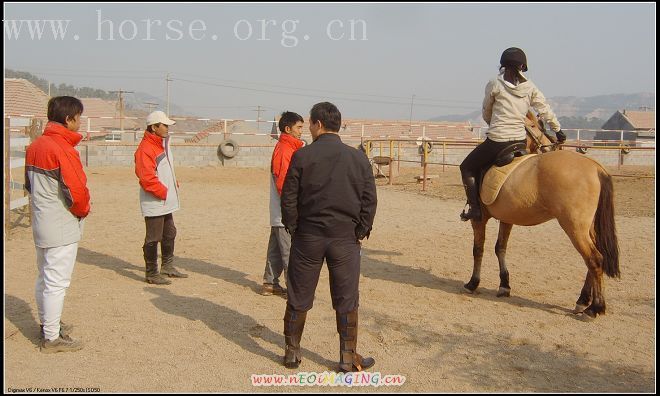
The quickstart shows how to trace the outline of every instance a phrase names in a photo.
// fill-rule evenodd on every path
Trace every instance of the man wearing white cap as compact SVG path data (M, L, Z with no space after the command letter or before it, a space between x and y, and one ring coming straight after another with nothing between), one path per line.
M168 118L163 111L155 111L147 116L147 127L144 136L135 153L135 171L141 187L140 192L140 202L142 214L145 218L146 234L143 250L146 267L146 282L153 284L171 284L170 280L161 275L166 275L170 277L187 278L187 274L180 273L173 265L174 255L174 242L176 235L176 229L173 219L173 212L179 209L178 184L175 176L173 159L169 143L169 126L176 122ZM158 242L161 242L162 266L159 274L158 267Z

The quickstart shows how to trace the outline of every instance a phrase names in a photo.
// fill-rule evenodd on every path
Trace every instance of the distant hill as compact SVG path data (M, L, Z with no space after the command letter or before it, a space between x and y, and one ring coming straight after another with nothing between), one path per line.
M83 98L88 98L92 97L113 100L111 99L116 99L116 94L113 94L100 89L85 87L78 88L71 85L63 84L51 84L50 90L51 96L73 96ZM27 80L31 82L45 93L49 93L49 82L30 73L8 69L4 69L4 78L19 78Z
M125 103L133 109L146 111L150 110L159 110L166 111L167 105L166 100L154 96L143 92L137 92L125 95ZM182 108L170 102L170 115L185 115L192 116ZM146 103L156 103L156 106L147 105Z
M602 95L590 97L556 97L548 98L548 102L555 112L563 128L581 128L598 129L618 110L629 109L627 110L654 109L655 103L655 93L647 93ZM473 112L461 115L451 115L435 117L430 121L469 121L475 125L485 125L481 117L481 109Z
M88 87L77 87L63 83L59 84L52 83L50 89L51 96L74 96L80 98L98 98L115 101L118 99L116 93L111 93L100 89ZM142 110L146 111L150 108L144 102L158 103L156 108L165 111L166 107L166 101L146 93L138 92L134 93L125 95L125 108L128 110ZM4 78L20 78L28 80L44 92L48 94L48 80L39 77L31 73L9 69L4 69ZM170 102L170 114L179 115L183 115L187 113L182 108Z
M482 114L481 110L477 110L467 114L457 115L458 114L442 116L431 118L430 121L438 121L457 122L470 121L474 124L478 124L484 121L482 119Z

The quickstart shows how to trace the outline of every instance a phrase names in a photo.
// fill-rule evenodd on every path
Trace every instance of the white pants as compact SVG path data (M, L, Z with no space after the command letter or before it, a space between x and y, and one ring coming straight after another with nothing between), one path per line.
M69 287L77 254L78 242L64 246L48 248L42 248L36 247L38 275L35 287L35 294L38 310L39 319L44 328L44 332L46 340L53 340L59 338L60 326L60 321L63 309L65 293L67 288Z

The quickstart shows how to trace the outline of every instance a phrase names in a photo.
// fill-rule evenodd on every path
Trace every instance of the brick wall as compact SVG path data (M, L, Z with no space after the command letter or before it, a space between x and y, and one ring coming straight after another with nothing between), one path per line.
M241 145L238 154L232 159L220 159L217 153L219 145L211 144L172 144L172 150L176 166L223 166L268 168L274 145ZM134 153L137 147L137 143L83 143L77 146L83 164L90 166L134 166ZM459 165L475 145L446 145L443 150L443 144L436 143L428 155L428 163ZM419 153L419 148L413 143L402 143L400 148L395 142L393 152L394 159L401 158L401 166L419 166L422 157ZM651 166L655 164L655 150L634 150L623 156L623 165L642 165ZM591 147L586 154L607 166L617 166L619 160L620 150L599 150ZM370 157L377 156L390 156L389 143L380 144L376 141L372 146ZM566 146L565 150L575 150Z

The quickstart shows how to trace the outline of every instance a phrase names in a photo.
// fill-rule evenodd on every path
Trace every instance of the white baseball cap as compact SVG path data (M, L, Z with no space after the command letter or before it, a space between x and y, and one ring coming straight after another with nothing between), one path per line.
M155 111L148 115L146 120L147 122L147 126L160 123L163 124L170 126L168 125L174 125L175 121L168 118L164 112L162 111Z

